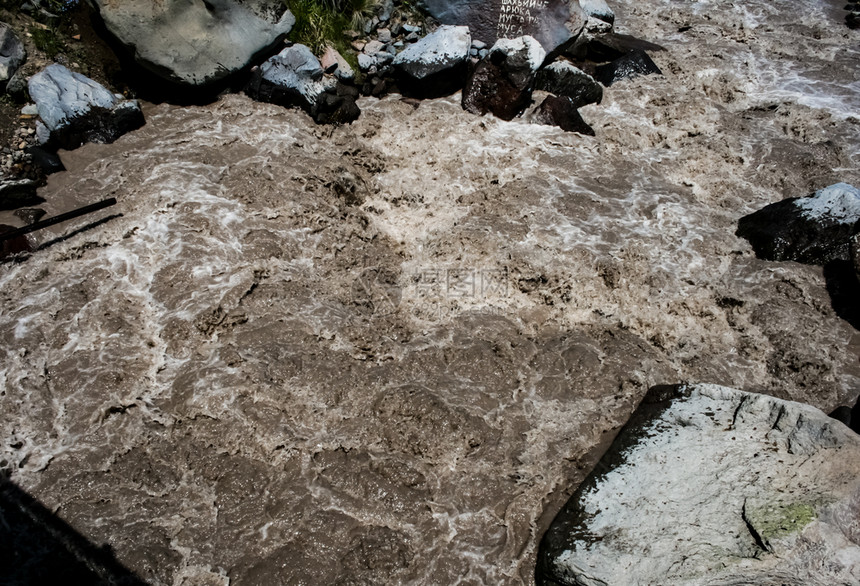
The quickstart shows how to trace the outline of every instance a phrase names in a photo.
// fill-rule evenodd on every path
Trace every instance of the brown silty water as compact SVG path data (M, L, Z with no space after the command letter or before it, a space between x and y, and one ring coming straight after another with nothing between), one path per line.
M41 191L54 213L114 195L119 201L108 220L86 228L92 217L38 236L47 245L23 262L1 265L0 459L13 479L95 543L110 543L120 560L152 584L530 584L540 533L650 385L683 381L711 382L798 400L829 410L860 394L857 332L833 312L820 267L759 261L734 233L737 218L768 203L842 181L858 184L857 39L826 6L755 2L743 5L638 2L617 6L620 23L669 49L652 55L665 74L613 85L601 105L582 109L598 136L568 135L555 128L467 115L454 97L411 106L395 97L362 101L363 116L349 127L317 127L303 114L232 95L205 107L149 106L146 126L111 145L89 145L62 156L68 168Z

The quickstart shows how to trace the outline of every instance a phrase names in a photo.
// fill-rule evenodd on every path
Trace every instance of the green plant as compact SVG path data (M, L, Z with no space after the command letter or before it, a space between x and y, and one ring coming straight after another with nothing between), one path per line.
M371 18L378 6L378 0L282 0L296 18L296 23L290 36L293 41L307 46L317 54L321 53L327 45L332 45L348 59L349 48L343 33L350 28L362 30L367 19Z
M63 45L57 37L53 30L36 26L32 26L29 31L34 44L38 50L42 51L49 59L53 59L56 55L62 51Z

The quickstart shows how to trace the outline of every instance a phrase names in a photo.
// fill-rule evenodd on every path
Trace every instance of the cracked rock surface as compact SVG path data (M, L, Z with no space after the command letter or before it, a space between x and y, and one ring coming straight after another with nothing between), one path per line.
M588 480L583 483L549 529L541 547L539 576L549 584L588 586L648 584L854 584L860 582L860 524L856 518L860 496L860 435L811 406L713 385L652 389Z

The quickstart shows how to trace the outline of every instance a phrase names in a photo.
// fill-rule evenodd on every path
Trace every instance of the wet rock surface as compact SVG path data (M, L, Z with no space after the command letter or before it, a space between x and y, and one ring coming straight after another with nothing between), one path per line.
M565 96L548 96L543 100L532 118L532 122L557 126L568 132L575 132L586 135L595 136L594 130L584 121L572 99Z
M569 62L564 60L554 62L539 71L535 81L535 89L549 92L558 96L564 96L570 98L575 108L594 103L600 104L603 96L603 88L589 75Z
M860 582L860 542L856 518L860 489L857 466L860 451L860 435L811 406L713 385L653 388L588 479L579 488L545 535L539 556L538 583L557 585L700 584L702 575L715 584L844 584Z
M37 126L37 135L41 144L52 149L60 148L73 149L86 142L111 143L122 135L143 125L145 120L136 100L125 100L113 94L100 84L59 64L52 64L31 78L28 85L31 99L35 102L42 124Z
M639 76L663 73L644 50L636 49L618 58L607 64L598 66L595 70L594 77L599 82L608 87L620 81Z
M155 75L171 82L187 86L204 86L218 81L247 66L254 57L270 48L283 39L295 23L295 18L281 3L262 0L208 0L204 2L189 0L147 0L131 2L114 2L110 0L91 0L108 31L125 46L137 63Z
M739 220L737 234L749 241L760 258L778 261L790 260L804 263L824 265L834 261L851 261L851 238L858 231L857 227L860 222L860 190L850 185L841 183L824 188L806 197L786 199L769 205Z
M488 55L478 63L467 81L462 93L462 106L466 111L479 115L490 113L504 120L510 120L524 111L530 103L536 75L545 57L545 52L539 43L531 37L526 36L513 39L499 39L489 51Z

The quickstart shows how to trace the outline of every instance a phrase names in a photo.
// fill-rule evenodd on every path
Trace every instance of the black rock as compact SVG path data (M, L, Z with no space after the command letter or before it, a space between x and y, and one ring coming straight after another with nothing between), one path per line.
M613 61L637 50L654 52L666 50L665 48L657 44L629 35L612 32L590 38L584 46L584 58L598 63Z
M66 170L58 155L43 148L35 147L29 147L24 151L30 155L32 162L37 165L46 175Z
M37 182L30 180L0 180L0 210L11 210L26 206L37 205L45 201L36 194L37 188Z
M39 221L46 214L45 210L38 208L22 208L14 211L14 215L29 225Z
M535 80L535 75L545 56L544 50L536 40L530 37L521 37L516 39L501 39L496 42L486 57L478 63L463 89L462 102L463 108L472 113L482 115L489 112L505 120L510 120L521 113L530 103Z
M535 84L535 89L542 90L560 96L565 96L571 99L575 108L581 107L587 104L602 102L603 87L590 76L567 61L557 61L538 71Z
M845 19L847 25L851 30L860 28L860 12L854 11L848 14Z
M533 121L540 124L552 125L557 126L568 132L574 132L591 136L595 135L594 130L583 120L571 98L564 96L548 96L540 105L534 116Z
M839 183L820 190L808 197L786 199L769 205L739 220L736 234L748 240L759 258L778 261L794 261L803 263L824 265L833 261L851 261L851 238L857 231L860 220L860 191L848 184Z
M631 78L642 75L657 74L662 74L662 72L652 60L645 51L637 49L605 65L602 65L596 68L594 78L607 87L621 80Z

